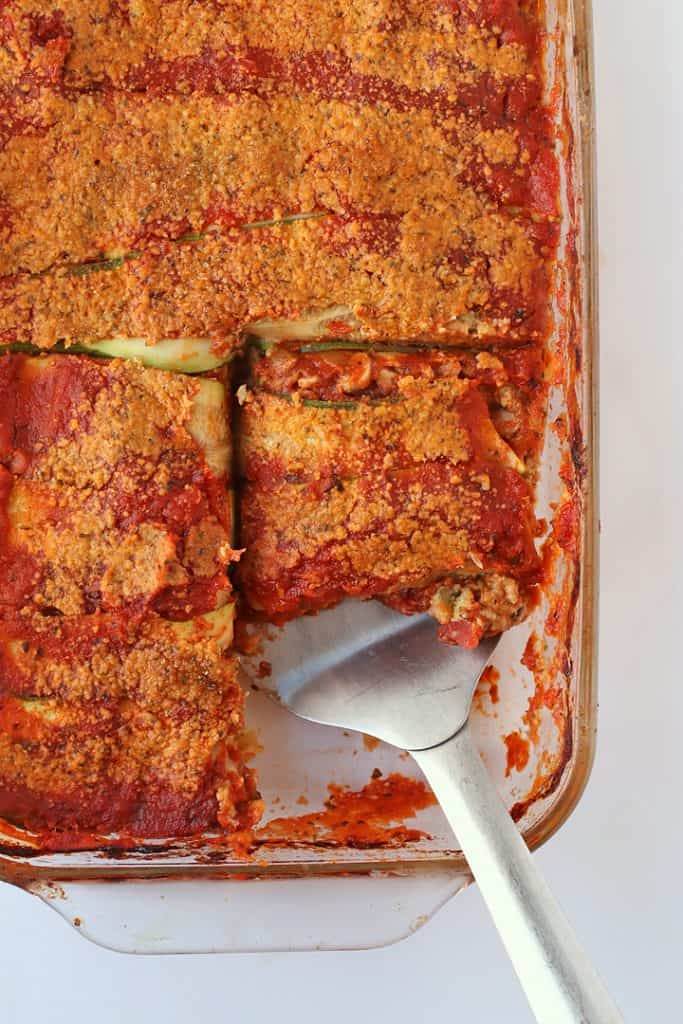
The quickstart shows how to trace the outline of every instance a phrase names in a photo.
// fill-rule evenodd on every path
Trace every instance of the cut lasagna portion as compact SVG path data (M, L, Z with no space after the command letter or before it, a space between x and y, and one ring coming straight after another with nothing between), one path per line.
M215 828L232 830L248 827L258 819L261 808L252 773L243 763L243 698L236 676L236 659L226 651L232 640L233 605L188 622L168 622L150 612L133 626L129 617L113 614L67 617L5 612L0 618L0 816L37 832L60 830L114 832L146 837L188 835Z
M29 607L49 614L80 615L100 610L126 609L139 614L148 606L169 618L183 620L221 606L230 594L227 567L233 559L228 408L223 380L187 377L143 367L139 362L61 355L34 357L9 353L0 358L0 571L3 580L0 607Z
M212 339L217 350L235 349L246 332L271 337L346 336L375 341L394 337L482 345L543 339L547 334L549 282L558 235L558 177L551 120L543 99L542 51L537 3L443 3L289 2L275 5L175 0L121 4L72 0L8 0L0 25L0 339L37 345L84 344L121 335L153 342L186 336Z
M0 280L0 341L50 348L59 343L85 345L120 335L155 343L165 338L210 337L218 354L240 348L247 333L269 338L303 336L303 327L315 337L345 337L376 341L405 338L458 345L515 344L544 337L547 319L548 253L556 233L556 225L498 211L469 192L449 205L425 205L400 217L327 215L252 228L234 228L195 240L156 241L143 252L72 268L57 268L45 273L11 275Z
M536 196L531 153L523 160L525 128L483 111L471 111L467 128L454 124L455 105L440 97L432 109L418 105L383 107L348 98L324 98L280 86L264 90L264 95L237 94L227 106L224 98L199 95L163 96L88 93L73 99L62 94L46 96L35 110L41 129L8 140L0 161L0 193L12 223L12 231L0 254L0 274L45 271L49 268L128 253L132 255L154 240L175 240L210 229L215 233L295 214L315 212L342 219L336 230L347 251L363 234L364 249L381 256L414 256L411 234L420 222L425 246L451 253L450 273L454 278L469 246L473 262L485 244L484 230L499 232L510 243L532 232L518 214L548 216ZM408 159L405 139L420 136L423 149ZM439 224L437 198L449 209L448 230ZM69 179L69 191L55 190L54 181ZM466 135L469 149L464 153L460 133ZM359 133L353 121L362 119L363 133ZM173 184L160 190L159 179Z
M533 369L515 384L502 359L490 353L456 355L445 353L332 351L305 353L279 348L255 364L252 386L241 391L240 456L244 484L241 497L241 540L246 550L238 575L249 607L259 616L278 622L332 605L344 597L379 597L408 612L431 608L441 623L443 636L471 646L485 633L498 631L521 619L539 574L535 539L540 529L533 512L533 461L537 423L527 417L521 395L543 387Z
M316 342L301 345L287 343L252 346L249 353L250 372L255 391L289 396L294 404L305 402L314 407L352 407L358 397L375 402L385 399L396 400L402 387L409 386L409 379L447 386L466 380L476 382L484 398L496 430L525 463L525 469L533 469L545 425L544 353L540 346L530 345L487 351L464 349L456 351L432 348L409 343L391 343L374 348L341 340L336 342Z

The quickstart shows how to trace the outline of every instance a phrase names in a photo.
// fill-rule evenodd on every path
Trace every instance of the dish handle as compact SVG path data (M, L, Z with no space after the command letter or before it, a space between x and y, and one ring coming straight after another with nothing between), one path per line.
M140 954L223 952L258 952L366 949L392 944L417 930L450 898L466 886L472 878L447 866L421 865L403 875L371 871L366 874L328 875L269 878L185 878L105 879L30 883L27 888L55 910L86 939L115 951Z

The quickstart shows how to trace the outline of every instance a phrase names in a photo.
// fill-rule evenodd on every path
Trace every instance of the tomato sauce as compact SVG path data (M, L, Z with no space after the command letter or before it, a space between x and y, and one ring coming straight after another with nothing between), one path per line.
M522 0L439 0L439 5L452 14L464 30L469 25L495 27L499 30L501 42L518 43L531 53L535 51L538 43L537 3Z
M530 747L529 740L518 733L520 732L512 732L504 737L506 749L506 776L510 775L512 771L520 772L524 770L528 763L530 754Z

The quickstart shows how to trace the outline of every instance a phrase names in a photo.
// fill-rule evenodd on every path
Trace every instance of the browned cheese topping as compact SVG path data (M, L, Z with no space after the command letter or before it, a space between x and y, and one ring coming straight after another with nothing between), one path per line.
M130 72L152 62L168 62L199 56L208 49L219 56L235 55L246 63L254 49L291 58L307 54L345 56L358 74L377 75L412 87L434 89L457 81L470 82L476 72L488 72L498 78L521 76L530 70L526 48L519 42L504 42L495 20L462 26L448 10L448 5L426 0L370 0L327 0L297 0L274 5L264 0L223 0L219 3L196 4L190 0L130 0L125 4L112 4L110 0L66 0L37 4L35 0L9 0L5 9L14 21L2 59L2 83L13 83L28 69L59 66L68 85L75 88L106 81L120 88L140 88L146 81ZM49 52L49 41L64 38L62 26L67 26L67 43ZM179 91L190 91L192 78L179 76ZM48 21L58 11L59 21Z

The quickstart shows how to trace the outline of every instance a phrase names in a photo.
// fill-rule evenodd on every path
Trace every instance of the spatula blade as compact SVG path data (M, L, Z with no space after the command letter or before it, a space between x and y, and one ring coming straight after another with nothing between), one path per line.
M439 744L455 734L466 721L475 686L499 639L483 640L476 649L468 650L439 642L435 620L430 615L404 616L376 602L347 601L329 610L288 623L266 646L264 653L272 668L272 682L282 702L298 715L311 721L362 731L405 749L424 749Z

